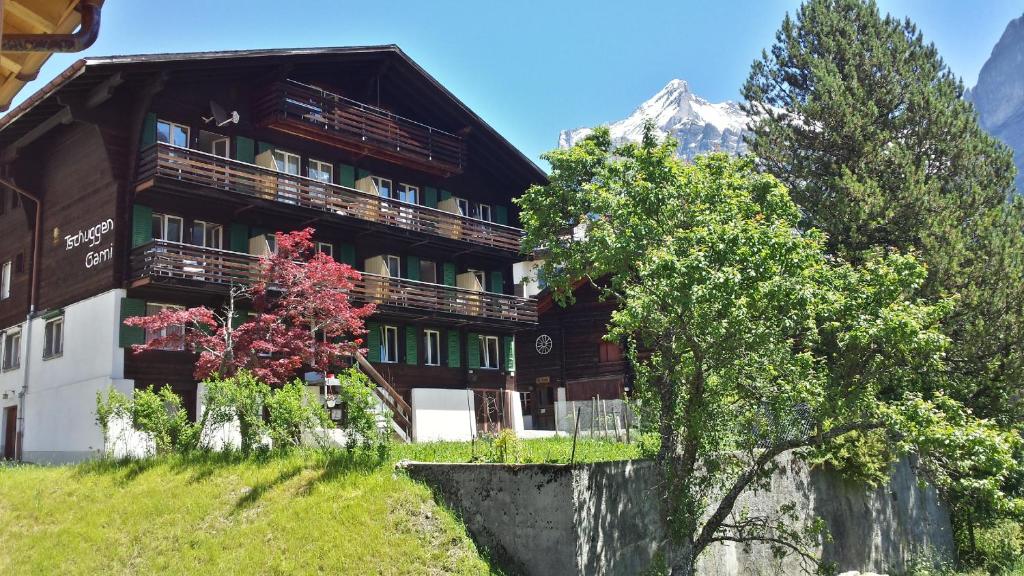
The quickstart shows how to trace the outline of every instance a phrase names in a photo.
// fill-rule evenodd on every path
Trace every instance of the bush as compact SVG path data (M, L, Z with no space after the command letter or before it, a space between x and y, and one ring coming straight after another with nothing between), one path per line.
M383 459L390 452L392 436L389 428L380 424L381 419L390 420L391 414L381 413L372 382L358 369L353 367L337 375L340 385L337 401L345 407L346 417L342 424L346 437L346 448L351 449L360 448L368 451L375 449Z
M524 454L524 447L521 440L517 438L513 430L506 428L500 431L489 444L488 449L487 461L494 463L522 463Z
M266 429L275 449L282 450L300 446L305 432L325 429L333 425L327 413L319 403L319 399L310 396L305 386L297 379L278 389L274 389L266 398L265 403L268 415Z
M105 443L110 430L110 426L114 419L123 419L129 421L134 429L147 435L153 441L156 454L164 454L172 452L189 452L199 448L203 423L190 423L181 398L166 386L157 391L151 386L143 390L135 390L131 399L112 388L108 390L106 397L97 392L96 422L100 425Z
M215 377L205 383L205 408L204 419L211 421L211 424L220 423L237 422L240 436L240 448L243 454L248 455L261 444L266 431L263 410L267 400L271 393L271 388L248 371L241 371L230 378Z

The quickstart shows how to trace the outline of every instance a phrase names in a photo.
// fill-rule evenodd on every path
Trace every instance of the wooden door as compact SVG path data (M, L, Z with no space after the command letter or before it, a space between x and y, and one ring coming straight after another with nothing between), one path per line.
M5 416L3 458L9 460L14 460L16 457L17 433L17 406L12 406L5 409Z

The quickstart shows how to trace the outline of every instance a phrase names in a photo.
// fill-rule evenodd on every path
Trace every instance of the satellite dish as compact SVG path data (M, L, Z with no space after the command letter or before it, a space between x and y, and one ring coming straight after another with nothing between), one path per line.
M237 124L240 119L239 113L236 111L232 111L229 116L222 106L211 100L210 105L212 116L208 117L202 117L203 121L208 124L213 121L217 127L221 127L231 123Z

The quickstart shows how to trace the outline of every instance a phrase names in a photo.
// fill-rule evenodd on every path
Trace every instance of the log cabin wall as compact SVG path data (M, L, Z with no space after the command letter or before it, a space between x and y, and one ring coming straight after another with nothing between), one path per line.
M32 247L31 232L34 221L34 203L15 195L13 191L0 188L0 237L4 238L0 245L0 266L10 262L11 272L10 297L0 300L0 331L11 326L24 322L29 305Z

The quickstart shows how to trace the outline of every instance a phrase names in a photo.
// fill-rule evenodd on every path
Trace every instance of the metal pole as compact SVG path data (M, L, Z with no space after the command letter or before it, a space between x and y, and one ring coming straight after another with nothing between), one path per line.
M570 460L570 467L574 462L576 448L579 425L579 420L580 412L581 408L577 408L576 413L575 426L573 438L572 448Z

